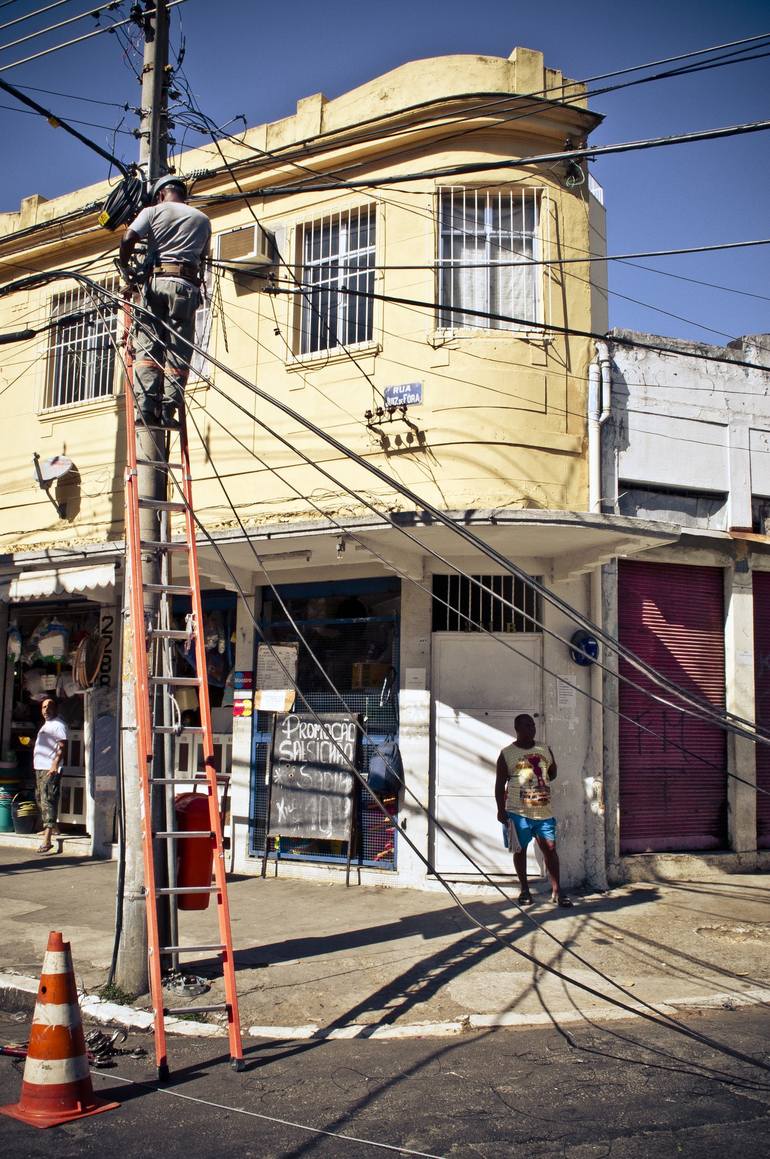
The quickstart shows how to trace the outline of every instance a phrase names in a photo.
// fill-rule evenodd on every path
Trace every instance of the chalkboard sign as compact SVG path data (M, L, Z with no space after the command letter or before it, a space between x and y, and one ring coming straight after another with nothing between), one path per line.
M352 843L353 809L357 781L350 769L349 761L358 769L359 737L356 718L349 714L318 713L316 717L305 713L289 713L276 716L271 755L269 806L267 835Z

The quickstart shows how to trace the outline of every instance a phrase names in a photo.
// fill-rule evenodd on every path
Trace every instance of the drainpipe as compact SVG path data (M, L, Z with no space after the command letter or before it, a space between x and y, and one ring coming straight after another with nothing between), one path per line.
M605 341L597 340L595 344L597 355L589 367L588 402L588 464L589 486L589 512L601 512L602 483L601 427L611 415L611 362L608 345Z

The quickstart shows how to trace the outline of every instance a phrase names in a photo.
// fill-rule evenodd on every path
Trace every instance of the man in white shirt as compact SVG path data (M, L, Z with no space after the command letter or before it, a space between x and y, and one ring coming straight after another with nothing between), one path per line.
M43 824L43 836L37 852L45 855L53 850L51 837L57 821L61 774L60 770L65 750L68 733L66 724L58 716L58 706L55 698L49 697L43 700L41 707L43 723L36 737L33 754L33 765L36 782L36 797Z
M187 191L183 179L170 174L158 179L153 188L153 205L143 209L127 229L120 244L119 261L126 281L130 281L129 262L139 241L147 241L149 273L142 294L142 311L136 311L133 333L136 402L141 415L148 424L176 428L175 412L181 403L193 353L189 344L194 338L196 312L201 301L202 267L209 251L212 226L204 213L186 203Z

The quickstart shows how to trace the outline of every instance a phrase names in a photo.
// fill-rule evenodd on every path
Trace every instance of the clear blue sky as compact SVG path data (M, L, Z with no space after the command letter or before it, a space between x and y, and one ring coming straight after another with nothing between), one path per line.
M547 64L577 79L770 31L770 6L759 1L649 0L643 4L603 0L581 4L560 0L541 5L503 0L446 0L440 5L423 0L391 0L378 6L334 0L266 4L248 0L188 0L174 11L172 43L178 47L181 30L186 40L185 70L201 107L220 124L243 112L251 125L292 113L298 98L321 90L331 98L413 58L459 53L507 56L515 44L542 50ZM605 190L610 254L770 237L769 132L602 159L592 168ZM721 344L734 335L770 331L767 269L770 246L713 254L648 260L641 264L696 280L686 281L612 262L610 324ZM612 143L769 118L770 57L596 97L591 106L606 117L591 142ZM35 192L51 197L107 176L104 162L40 118L0 107L0 129L9 166L0 174L0 212L16 209L21 198ZM138 88L117 35L109 33L0 74L12 84L38 86L93 100L138 103ZM116 107L30 93L62 115L110 127L81 129L109 148L123 113ZM84 0L70 0L48 13L0 31L0 46L88 9ZM15 48L0 49L0 66L96 27L90 18ZM12 0L0 4L0 24L45 6L50 0ZM135 138L118 133L116 152L128 160L137 156ZM134 129L137 119L127 114L122 129ZM0 92L0 105L14 105L13 99ZM189 134L190 146L203 139Z

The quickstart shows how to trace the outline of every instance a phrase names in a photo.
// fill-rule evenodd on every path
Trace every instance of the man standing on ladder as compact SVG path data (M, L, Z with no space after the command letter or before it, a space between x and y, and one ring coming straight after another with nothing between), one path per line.
M138 241L148 241L147 274L142 295L143 311L135 316L133 331L136 403L141 416L148 425L177 429L176 411L182 403L192 351L189 345L194 339L196 310L200 304L204 262L208 255L212 227L205 214L187 204L187 187L177 175L167 174L155 183L152 190L152 205L143 209L127 229L120 244L119 263L124 281L130 286L134 280L129 264Z

